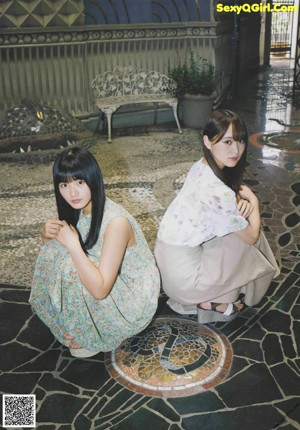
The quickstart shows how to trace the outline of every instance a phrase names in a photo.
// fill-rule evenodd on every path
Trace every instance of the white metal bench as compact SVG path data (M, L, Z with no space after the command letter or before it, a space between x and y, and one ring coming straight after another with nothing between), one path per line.
M106 114L108 127L108 142L112 142L111 135L111 131L112 115L119 107L130 104L147 103L165 103L172 107L179 133L182 133L177 114L177 110L178 100L174 95L176 88L176 83L167 76L158 72L154 71L139 70L132 66L122 67L118 66L112 71L108 71L103 74L97 76L92 80L91 87L94 89L96 97L96 104L99 109Z

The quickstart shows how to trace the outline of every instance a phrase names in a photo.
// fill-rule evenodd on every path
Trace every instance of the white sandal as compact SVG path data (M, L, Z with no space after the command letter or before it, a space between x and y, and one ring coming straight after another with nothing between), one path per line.
M211 303L211 309L205 309L201 308L200 304L197 305L197 319L199 323L204 324L215 322L228 322L236 318L242 309L238 311L233 303L228 303L226 309L223 313L216 310L216 307L220 305L220 303Z

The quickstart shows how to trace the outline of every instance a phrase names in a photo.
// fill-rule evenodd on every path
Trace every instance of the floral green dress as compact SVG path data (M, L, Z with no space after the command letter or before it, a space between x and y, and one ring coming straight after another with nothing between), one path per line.
M160 288L160 277L155 261L142 232L136 221L124 208L107 198L98 241L89 252L89 257L98 267L100 259L104 233L109 222L117 216L122 216L128 219L134 231L136 239L136 245L126 250L116 281L109 295L104 300L96 300L85 288L81 282L71 256L65 247L55 240L50 241L42 247L37 260L34 275L32 289L29 301L33 309L39 317L50 329L59 342L64 343L64 332L70 333L81 347L93 351L109 351L118 347L123 340L140 332L149 324L156 310ZM84 239L89 231L91 216L84 217L81 212L77 227Z

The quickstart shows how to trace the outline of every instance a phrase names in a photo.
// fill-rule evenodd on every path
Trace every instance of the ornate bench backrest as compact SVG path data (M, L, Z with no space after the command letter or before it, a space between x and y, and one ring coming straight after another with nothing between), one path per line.
M147 71L142 69L138 70L132 66L124 67L117 66L113 71L108 71L103 74L97 76L92 80L91 87L95 90L95 94L97 99L130 95L155 94L174 94L176 90L176 83L166 75L153 71Z

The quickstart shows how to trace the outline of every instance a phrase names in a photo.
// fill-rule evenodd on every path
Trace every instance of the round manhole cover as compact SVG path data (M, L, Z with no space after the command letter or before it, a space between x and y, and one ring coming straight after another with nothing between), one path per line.
M158 318L143 332L123 342L117 350L106 354L106 362L107 368L112 377L120 383L133 391L147 395L159 397L182 397L192 395L206 390L223 381L230 369L232 358L232 349L226 337L214 328L202 325L190 319L169 316Z

